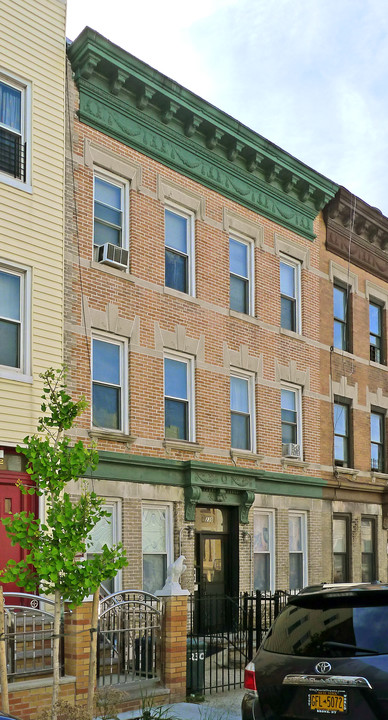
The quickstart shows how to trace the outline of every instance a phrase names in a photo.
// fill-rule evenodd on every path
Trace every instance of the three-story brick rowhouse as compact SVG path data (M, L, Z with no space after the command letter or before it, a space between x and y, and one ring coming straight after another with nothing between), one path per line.
M387 575L387 490L386 417L388 406L387 332L388 270L388 218L342 188L324 211L327 228L327 239L321 253L322 426L321 441L322 476L328 478L333 514L333 576L336 581L386 580Z
M93 552L104 542L123 541L130 562L115 586L140 587L153 592L163 586L167 566L182 553L188 566L182 585L199 594L233 595L240 590L295 588L333 578L332 538L339 533L338 471L334 476L330 453L333 404L331 393L345 395L329 383L333 325L332 298L322 301L330 281L323 209L335 196L339 187L246 127L87 27L67 49L74 79L68 79L67 209L65 321L67 361L72 392L85 395L90 405L77 429L77 437L96 440L101 461L90 481L111 512L113 521L95 534ZM381 493L355 497L360 515L381 517ZM354 559L354 578L362 561ZM345 498L351 498L353 475ZM367 532L360 519L359 533ZM378 535L382 553L383 530Z

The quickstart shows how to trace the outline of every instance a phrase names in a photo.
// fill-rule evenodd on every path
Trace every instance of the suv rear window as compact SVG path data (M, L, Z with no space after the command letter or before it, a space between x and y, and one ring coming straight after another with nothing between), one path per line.
M277 618L263 644L264 650L281 654L314 657L319 655L329 657L349 657L378 654L388 654L388 640L387 625L388 607L387 603L377 605L375 598L372 605L366 605L365 598L359 602L354 598L343 600L331 599L330 603L326 600L317 608L317 602L301 604L299 596L297 605L290 604Z

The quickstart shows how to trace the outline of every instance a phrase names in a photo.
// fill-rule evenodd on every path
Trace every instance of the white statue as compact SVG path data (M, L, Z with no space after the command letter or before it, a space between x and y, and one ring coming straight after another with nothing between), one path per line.
M190 591L181 589L180 580L181 575L186 571L187 567L184 563L185 556L181 555L167 568L167 575L165 584L162 590L156 591L155 595L160 596L167 596L188 595Z

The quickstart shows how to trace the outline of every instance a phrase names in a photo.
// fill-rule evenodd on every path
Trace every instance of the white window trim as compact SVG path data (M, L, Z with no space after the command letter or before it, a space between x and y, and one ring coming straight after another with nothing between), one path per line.
M103 497L102 509L109 511L111 508L111 519L113 532L112 533L113 544L114 546L122 541L122 504L120 498L109 498ZM114 593L122 589L122 570L119 570L113 580L114 584Z
M298 334L302 334L302 320L301 297L301 262L298 260L284 254L280 254L279 267L280 271L280 263L286 264L290 266L294 269L295 273L295 292L296 314L295 312L296 320L296 327L294 332ZM286 328L281 328L286 330Z
M248 250L247 254L248 272L247 278L248 282L248 313L239 313L239 315L244 315L255 316L255 295L254 272L254 245L253 241L239 234L233 232L229 234L228 245L228 251L230 248L230 240L233 240L246 246ZM232 274L238 276L230 271L230 261L229 263L229 278ZM231 308L229 309L233 312L238 312Z
M149 509L166 510L166 553L167 557L166 566L167 570L174 560L173 527L173 508L172 503L167 502L163 503L148 501L143 501L141 506L142 516L142 525L143 523L143 509ZM143 536L141 548L142 556L142 565L141 569L142 575L142 587L143 585Z
M296 396L297 427L297 443L300 448L300 459L303 459L304 454L303 451L303 438L302 415L302 387L283 382L281 385L281 389L289 390L294 392Z
M94 167L93 174L93 249L99 246L94 244L94 216L95 194L95 177L99 178L117 186L121 186L122 192L122 199L123 203L122 212L123 225L122 230L122 243L121 247L124 249L129 249L129 190L130 188L128 180L118 175L97 167Z
M21 343L20 360L21 358L20 368L15 368L8 366L0 365L0 377L5 379L16 380L24 382L32 382L31 369L31 312L32 272L30 267L14 263L0 257L0 270L17 274L21 277L21 328L20 333Z
M255 400L255 374L244 372L238 369L231 368L230 373L230 380L232 377L241 378L248 381L248 400L249 406L250 428L250 444L251 446L249 450L244 452L249 452L256 453L256 423ZM231 449L237 451L237 452L242 450L239 448L234 448L231 445ZM230 403L230 415L232 414L231 403Z
M129 423L128 418L129 414L128 403L128 341L124 338L103 333L93 331L91 337L91 400L91 426L92 430L105 430L111 433L116 433L120 435L129 433ZM93 340L99 340L120 346L120 375L121 381L120 385L121 393L121 407L120 407L122 422L122 427L118 429L106 428L101 428L93 424Z
M303 577L302 580L302 587L306 587L308 584L308 540L307 517L307 511L297 511L289 510L289 521L291 517L296 517L301 518L301 543L302 549L301 554L303 555L302 568ZM289 547L289 549L289 555L291 552Z
M275 531L275 511L272 509L254 509L254 535L255 533L255 518L261 515L269 515L269 546L270 568L270 591L272 594L275 590L276 556ZM260 553L253 553L256 554L268 554L266 553Z
M168 210L187 219L187 238L188 278L188 285L187 292L183 295L188 295L192 297L196 297L195 268L195 215L193 211L167 201L164 205L164 211ZM169 247L164 240L164 248ZM169 289L174 290L174 288L170 288L166 286Z
M22 120L21 124L22 132L21 131L22 141L27 143L27 151L25 159L25 166L26 180L11 177L6 173L0 171L0 181L11 186L32 193L31 178L31 166L32 162L31 143L32 134L31 130L32 126L31 110L32 106L32 90L31 83L22 79L15 75L2 70L0 70L0 80L5 83L16 88L22 92Z
M180 440L180 442L196 442L195 413L195 375L194 358L181 353L165 352L163 358L163 414L166 395L165 392L165 359L170 359L185 363L187 367L187 377L188 425L188 436L186 440ZM165 416L164 418L164 433L165 431Z

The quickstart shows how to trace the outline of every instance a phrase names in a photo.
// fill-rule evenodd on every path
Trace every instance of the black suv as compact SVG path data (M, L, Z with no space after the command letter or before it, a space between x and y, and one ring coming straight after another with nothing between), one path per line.
M254 659L245 669L245 693L242 704L242 720L299 720L332 717L343 717L347 720L388 720L388 584L374 584L318 586L307 588L290 599L286 607L278 616L263 641Z

